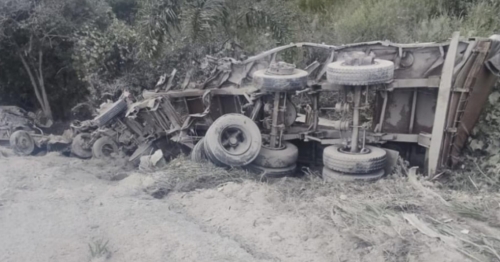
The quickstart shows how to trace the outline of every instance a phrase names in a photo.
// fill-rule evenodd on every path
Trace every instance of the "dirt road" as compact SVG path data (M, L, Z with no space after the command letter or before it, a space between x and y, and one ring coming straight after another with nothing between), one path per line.
M20 158L16 157L0 160L1 171L0 182L0 261L89 261L89 244L101 240L108 241L109 248L112 253L110 261L258 261L235 241L205 229L185 215L171 210L169 201L158 201L147 195L133 183L120 184L97 179L95 175L106 170L90 166L79 160L51 156L47 157Z
M124 171L109 163L86 161L51 154L44 157L11 157L0 159L0 261L253 261L468 261L493 259L493 253L469 248L460 241L447 242L423 233L415 221L408 220L407 214L416 212L431 232L443 232L423 217L431 215L446 223L451 233L466 229L470 231L463 239L477 235L499 235L498 230L486 222L468 221L436 209L438 203L411 197L425 198L403 181L384 182L351 187L339 186L311 188L314 184L302 181L285 180L270 184L248 181L241 183L228 182L213 188L171 193L162 199L153 198L146 190L168 175L163 172L148 174L131 173L124 180L110 181L97 177L109 177ZM101 255L93 255L90 246L101 246ZM490 240L494 251L498 240ZM383 202L385 209L376 207ZM369 194L361 194L363 189ZM491 197L496 202L498 196Z

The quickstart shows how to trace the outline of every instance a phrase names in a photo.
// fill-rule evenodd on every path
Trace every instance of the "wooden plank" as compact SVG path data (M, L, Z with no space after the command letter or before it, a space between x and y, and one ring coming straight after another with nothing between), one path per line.
M326 61L325 62L321 70L318 74L316 78L316 82L320 82L321 79L326 72L329 64L333 62L335 55L335 51L331 51L330 55Z
M232 88L210 89L204 90L200 89L174 90L166 92L157 92L147 91L143 92L143 98L149 98L161 96L172 98L198 97L204 96L205 92L210 91L212 95L239 95L250 94L254 93L258 91L258 89L254 87L247 87L243 88Z
M412 79L394 79L394 80L390 85L388 89L391 90L391 89L412 88L424 87L431 88L438 88L440 84L440 78L438 77L428 77L430 78Z
M440 155L442 148L447 114L449 105L453 79L454 68L459 41L460 33L454 31L443 67L439 88L437 105L436 106L434 123L433 127L431 144L429 150L429 156L428 175L433 176L438 171L440 160Z
M382 141L388 141L406 143L417 143L418 139L418 135L414 134L401 134L391 133L389 134L384 134L381 138Z
M419 140L419 135L413 134L399 134L395 133L385 134L382 136L376 134L368 133L365 135L367 136L367 140L373 143L382 142L389 142L412 143L417 143ZM325 145L340 144L346 140L342 138L329 138L327 139L319 139L321 143L321 144Z

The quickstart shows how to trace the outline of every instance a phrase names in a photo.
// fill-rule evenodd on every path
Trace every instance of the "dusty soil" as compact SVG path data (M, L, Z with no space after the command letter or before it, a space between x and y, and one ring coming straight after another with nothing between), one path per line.
M67 158L51 153L43 157L17 157L4 153L0 158L0 261L240 261L499 261L500 195L493 193L468 193L443 190L436 184L403 178L391 178L368 184L325 184L313 176L300 179L283 179L266 183L226 176L233 173L202 164L189 163L182 159L173 161L166 170L148 174L124 171L120 162L108 163ZM101 252L95 255L96 246L100 246Z

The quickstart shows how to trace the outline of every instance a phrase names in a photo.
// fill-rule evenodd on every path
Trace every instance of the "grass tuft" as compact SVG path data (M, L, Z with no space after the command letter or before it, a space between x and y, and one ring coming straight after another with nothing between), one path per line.
M90 259L89 260L91 261L95 259L103 258L107 259L111 256L111 252L109 251L108 246L109 240L106 241L102 240L96 240L91 243L88 244L89 250L90 256L89 254Z

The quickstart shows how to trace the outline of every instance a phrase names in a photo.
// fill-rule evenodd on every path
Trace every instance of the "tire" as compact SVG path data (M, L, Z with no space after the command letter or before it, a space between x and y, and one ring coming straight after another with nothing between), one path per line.
M323 162L324 166L334 171L351 174L368 174L384 168L387 160L386 151L380 148L369 146L364 147L369 150L369 153L364 154L347 152L341 151L342 147L334 145L325 148L323 154Z
M374 85L386 83L392 81L394 77L394 62L386 60L374 59L375 63L371 65L353 66L345 65L345 61L339 61L332 63L327 66L327 79L329 83L337 85L357 86Z
M27 132L23 130L18 130L11 134L9 141L11 146L15 153L19 155L26 156L30 155L34 152L35 148L35 143L31 135Z
M207 131L204 141L204 145L205 152L210 161L217 165L236 167L240 167L252 163L259 154L262 144L262 139L260 131L257 125L249 118L240 114L227 114L218 118L210 127Z
M252 171L258 173L264 173L264 177L271 178L280 178L288 176L294 175L297 167L295 164L291 166L282 168L271 168L263 167L256 165L252 164L247 167Z
M283 123L284 123L285 127L289 127L293 125L295 122L298 116L298 111L296 106L293 102L288 99L287 98L286 105L285 110L286 110L284 114L285 115Z
M339 172L329 169L325 167L322 172L323 180L327 182L344 181L371 181L376 180L382 178L385 174L385 173L384 169L365 174L347 174Z
M193 162L203 162L207 160L207 157L205 153L204 146L204 138L203 138L195 145L191 153L191 155L190 157Z
M86 143L88 143L91 139L91 135L87 133L79 133L73 140L71 146L71 153L80 158L84 159L88 159L92 157L92 152L91 148L87 148L85 144Z
M263 90L271 92L281 92L294 91L303 89L307 86L308 76L308 72L303 70L295 69L293 74L289 75L278 75L268 74L266 69L264 70L260 70L255 72L253 76L253 82L256 87Z
M119 114L127 109L127 103L125 99L120 99L107 108L107 109L98 116L93 119L92 122L99 127L101 127L105 125Z
M92 155L94 158L101 159L112 158L113 153L114 154L118 154L119 150L118 146L114 140L109 137L105 136L96 140L92 147Z
M296 164L298 157L299 152L297 147L293 144L289 142L284 142L284 149L273 149L263 146L261 148L259 154L252 164L262 167L271 168L282 168L289 167Z

